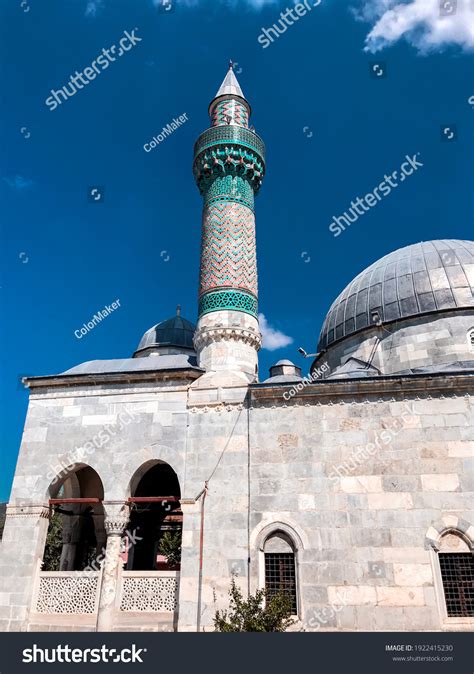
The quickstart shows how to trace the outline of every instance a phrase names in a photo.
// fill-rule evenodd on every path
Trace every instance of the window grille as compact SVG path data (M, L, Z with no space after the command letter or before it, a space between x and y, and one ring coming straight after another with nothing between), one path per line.
M474 617L474 558L472 554L468 553L439 553L439 560L448 617Z
M265 553L265 586L268 598L281 592L288 594L291 600L291 614L297 615L296 573L295 575L295 557L293 553Z

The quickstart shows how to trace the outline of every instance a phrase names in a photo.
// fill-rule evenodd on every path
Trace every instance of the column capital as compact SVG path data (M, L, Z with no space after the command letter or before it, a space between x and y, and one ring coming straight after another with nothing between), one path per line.
M122 536L128 525L130 516L130 515L127 503L110 504L104 503L105 516L104 519L104 526L107 536Z
M123 518L110 518L106 517L104 520L104 527L106 532L108 536L121 536L125 531L127 527L129 522L129 518L121 517Z

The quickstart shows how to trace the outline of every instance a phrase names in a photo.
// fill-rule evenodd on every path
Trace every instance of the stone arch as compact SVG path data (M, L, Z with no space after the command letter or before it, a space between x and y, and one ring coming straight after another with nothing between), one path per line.
M309 547L309 541L304 531L295 523L289 519L284 518L271 520L262 520L254 529L251 535L250 540L251 548L261 550L263 553L265 541L273 534L281 532L290 539L296 552L300 552Z
M173 569L178 570L180 562L180 550L182 532L181 487L177 473L169 463L161 459L154 458L144 461L133 473L127 488L130 500L130 539L127 544L127 569L135 571L142 570L147 571ZM172 550L168 557L165 551L170 552L170 545Z
M129 458L121 469L121 473L126 476L130 476L125 484L120 484L110 485L110 492L114 498L127 498L132 495L131 491L134 483L134 477L139 474L147 464L151 465L154 463L161 462L170 465L175 472L179 481L180 487L184 484L184 454L179 453L174 449L166 445L157 444L142 448L136 452Z
M74 498L92 496L92 492L96 486L100 493L99 498L104 499L104 488L102 479L94 466L83 462L78 462L64 466L54 477L48 486L46 496L48 498L56 498L62 486L67 492L67 497ZM89 484L86 483L80 484L78 478L78 473L82 470L89 470L95 477L94 484L89 481Z
M140 482L149 470L155 466L161 465L164 466L168 466L173 472L175 474L177 483L180 491L181 489L179 478L176 472L171 464L163 459L153 458L154 459L149 459L140 465L133 473L127 486L127 495L132 496L136 490ZM181 496L180 492L179 496Z
M71 452L58 456L56 460L49 465L50 470L46 471L40 482L37 492L46 501L51 498L53 498L61 486L79 470L83 468L89 468L95 472L99 477L105 493L106 481L103 471L103 465L93 460L95 457L91 454L89 457L87 450L80 453L77 451L76 456ZM73 460L77 455L77 461Z
M474 526L462 518L455 515L445 515L432 523L426 534L425 541L425 549L430 549L439 553L443 537L449 534L456 535L464 541L470 551L474 553Z
M60 503L49 501L49 524L43 551L43 570L53 571L60 570L68 571L75 570L79 571L88 566L101 552L106 546L106 534L104 526L104 511L103 507L104 489L102 481L97 471L90 465L83 463L75 463L61 469L54 477L47 488L47 498L56 501L60 499ZM68 502L69 499L95 499L95 502Z

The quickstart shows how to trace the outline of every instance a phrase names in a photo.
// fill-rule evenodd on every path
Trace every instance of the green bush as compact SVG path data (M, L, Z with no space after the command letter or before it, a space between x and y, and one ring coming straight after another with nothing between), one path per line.
M60 562L63 544L62 539L62 517L59 513L54 512L51 517L49 523L43 560L42 571L60 571Z
M173 531L166 531L161 538L159 545L159 552L166 557L167 563L171 566L176 566L180 564L181 560L181 538L182 540L181 530L177 530Z
M285 632L294 622L291 618L291 598L286 594L281 592L268 598L264 589L260 589L253 595L249 595L248 599L244 601L241 590L236 585L233 577L229 592L230 600L229 609L225 611L216 611L214 619L214 625L217 632Z

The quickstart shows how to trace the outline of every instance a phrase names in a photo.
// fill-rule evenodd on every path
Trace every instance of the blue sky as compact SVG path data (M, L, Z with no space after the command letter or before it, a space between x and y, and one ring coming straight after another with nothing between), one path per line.
M225 75L229 59L235 60L238 79L253 109L252 122L267 144L267 176L256 202L260 305L268 327L278 331L266 344L282 348L261 351L261 375L278 359L287 356L305 368L310 364L297 354L298 345L314 352L324 316L335 297L356 274L387 252L420 240L473 237L473 158L474 84L472 74L473 15L469 0L459 0L456 13L441 16L439 2L428 0L353 2L323 0L264 49L257 37L295 3L248 0L175 0L171 12L151 0L51 0L1 3L2 112L2 154L0 172L2 274L0 296L2 309L1 446L0 499L8 499L29 396L19 385L19 376L58 373L86 360L131 356L144 330L173 314L179 302L185 317L196 320L201 201L191 173L193 142L209 125L207 107ZM336 238L328 229L333 217L342 214L358 196L365 196L415 152L424 166ZM94 61L98 55L132 31L142 40L54 110L45 105L46 98ZM96 311L120 298L120 308L79 341L74 334ZM189 120L150 153L142 147L169 122L185 112ZM89 187L106 188L98 204L88 200Z

